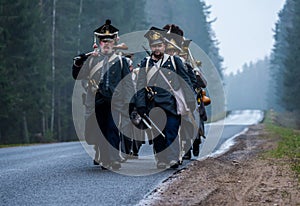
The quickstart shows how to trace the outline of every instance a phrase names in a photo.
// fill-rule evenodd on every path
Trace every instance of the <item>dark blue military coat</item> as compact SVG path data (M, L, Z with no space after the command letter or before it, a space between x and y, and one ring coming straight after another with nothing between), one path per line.
M123 108L126 108L124 104L128 104L134 94L134 88L130 74L127 78L127 76L130 72L128 64L125 58L118 55L113 54L109 59L108 63L108 67L102 64L105 57L100 54L96 56L90 56L87 60L82 67L73 66L73 78L80 80L85 80L89 81L89 85L87 93L87 100L86 104L92 106L103 103L105 101L111 101L113 95L114 97L112 104L115 108L121 112L125 112ZM120 81L122 85L119 85ZM121 82L122 78L124 81ZM93 69L96 67L98 69ZM123 78L126 77L125 80Z
M176 101L172 93L170 88L163 78L159 72L155 72L149 80L149 71L151 74L151 70L156 62L150 58L147 69L146 66L148 58L144 58L141 63L141 67L138 75L137 86L137 94L136 107L145 107L149 110L154 107L160 107L166 111L176 115L177 114L176 105ZM167 79L174 89L174 90L178 90L179 88L183 88L188 105L195 105L195 99L193 95L193 87L183 63L179 57L174 56L174 66L173 64L170 55L164 54L163 59L158 66L164 74ZM149 100L147 97L147 92L145 88L148 85L155 93L153 100ZM147 73L148 75L148 81L147 78Z

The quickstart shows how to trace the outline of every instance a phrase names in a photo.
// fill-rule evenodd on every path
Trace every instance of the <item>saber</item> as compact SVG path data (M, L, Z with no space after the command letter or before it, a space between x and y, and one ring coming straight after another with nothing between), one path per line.
M144 113L144 117L146 117L148 121L152 124L157 131L165 138L165 135L163 133L157 126L150 118L151 117L149 117L145 114Z
M170 41L166 38L164 37L163 39L168 43L175 47L177 49L181 52L183 52L183 50L178 46Z
M207 81L203 75L202 75L203 73L199 67L197 65L194 58L193 57L192 53L191 52L189 47L188 50L188 54L191 60L191 62L194 68L193 69L194 73L195 71L196 76L199 76L206 88L207 82Z
M196 69L197 72L201 72L200 68L198 68L198 65L197 65L195 60L193 56L189 47L187 48L188 50L188 56L189 56L193 67L198 69ZM187 38L183 37L184 40L187 40L185 39Z
M96 51L92 51L90 52L89 52L85 54L87 57L95 53L96 53ZM77 56L73 58L73 60L77 60L82 58L79 56Z
M114 45L113 48L115 50L119 49L120 50L127 50L128 48L128 47L125 43L121 43L117 45ZM97 54L99 51L96 47L95 50L87 53L85 54L87 57L93 54ZM80 56L77 56L73 58L73 60L77 60L81 58Z
M142 118L143 123L151 130L152 128L144 118Z
M143 46L142 46L146 53L150 56L151 56L151 53Z
M121 44L115 45L114 44L113 49L118 50L116 49L124 50L128 50L128 46L124 43L119 43Z

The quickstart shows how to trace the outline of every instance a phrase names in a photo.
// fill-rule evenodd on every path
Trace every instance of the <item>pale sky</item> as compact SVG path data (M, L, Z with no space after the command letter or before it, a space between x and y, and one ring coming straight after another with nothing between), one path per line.
M242 68L243 64L261 59L270 54L274 42L273 37L275 24L278 19L278 12L284 7L285 0L205 0L205 4L213 6L211 8L210 20L217 18L217 21L212 24L212 28L214 31L219 42L220 54L224 59L223 65L226 69L225 74L232 72L236 72L237 70Z

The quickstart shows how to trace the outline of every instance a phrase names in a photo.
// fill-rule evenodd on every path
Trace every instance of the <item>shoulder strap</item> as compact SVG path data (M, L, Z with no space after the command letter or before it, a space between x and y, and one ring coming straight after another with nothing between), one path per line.
M166 54L164 54L163 60L160 64L161 66L165 64L165 62L169 59L170 55Z
M91 79L94 74L103 66L103 62L104 62L103 60L99 62L92 68L88 77L88 79ZM108 62L110 62L114 60L118 55L114 54L110 57L110 58ZM123 66L121 62L121 67Z
M146 67L146 71L147 85L155 73L159 70L158 66L156 64L150 69L149 70L149 65L150 57L147 57Z
M121 56L119 55L118 55L121 67L122 70L123 68L123 61Z
M170 88L172 92L176 92L175 91L168 80L165 76L161 70L159 70L159 72L163 78Z
M146 68L147 78L147 82L149 82L152 77L159 69L160 72L160 68L158 68L157 64L155 65L150 69L149 70L149 65L150 57L147 57ZM167 61L170 56L171 60L171 61L176 72L176 65L174 59L174 57L166 54L164 54L164 59L161 63L162 66L166 61Z
M150 57L145 57L147 58L146 65L146 73L148 73L149 67L149 65Z
M171 61L176 72L176 65L174 60L174 56L169 56L171 57Z

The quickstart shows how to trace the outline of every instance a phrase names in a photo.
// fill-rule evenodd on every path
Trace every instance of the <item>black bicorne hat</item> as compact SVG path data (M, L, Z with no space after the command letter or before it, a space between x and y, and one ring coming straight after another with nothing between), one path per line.
M113 39L117 37L118 36L118 32L119 30L113 26L111 24L111 20L107 19L104 25L103 25L95 30L94 33L95 37L97 37L101 40L108 39Z
M174 24L168 24L164 26L163 29L167 31L167 34L176 34L180 36L183 36L184 34L183 30L178 26Z
M184 55L189 53L188 52L189 46L192 40L188 39L184 39L182 43L182 48L181 46L182 52L181 50L180 55Z
M167 45L166 49L174 49L181 50L177 48L181 48L183 40L183 30L180 29L180 27L174 24L168 24L163 27L163 28L166 32L166 37L169 41L169 43Z
M151 27L148 32L143 36L148 39L149 43L149 45L159 44L160 43L164 43L164 38L166 31L158 28L156 27Z

